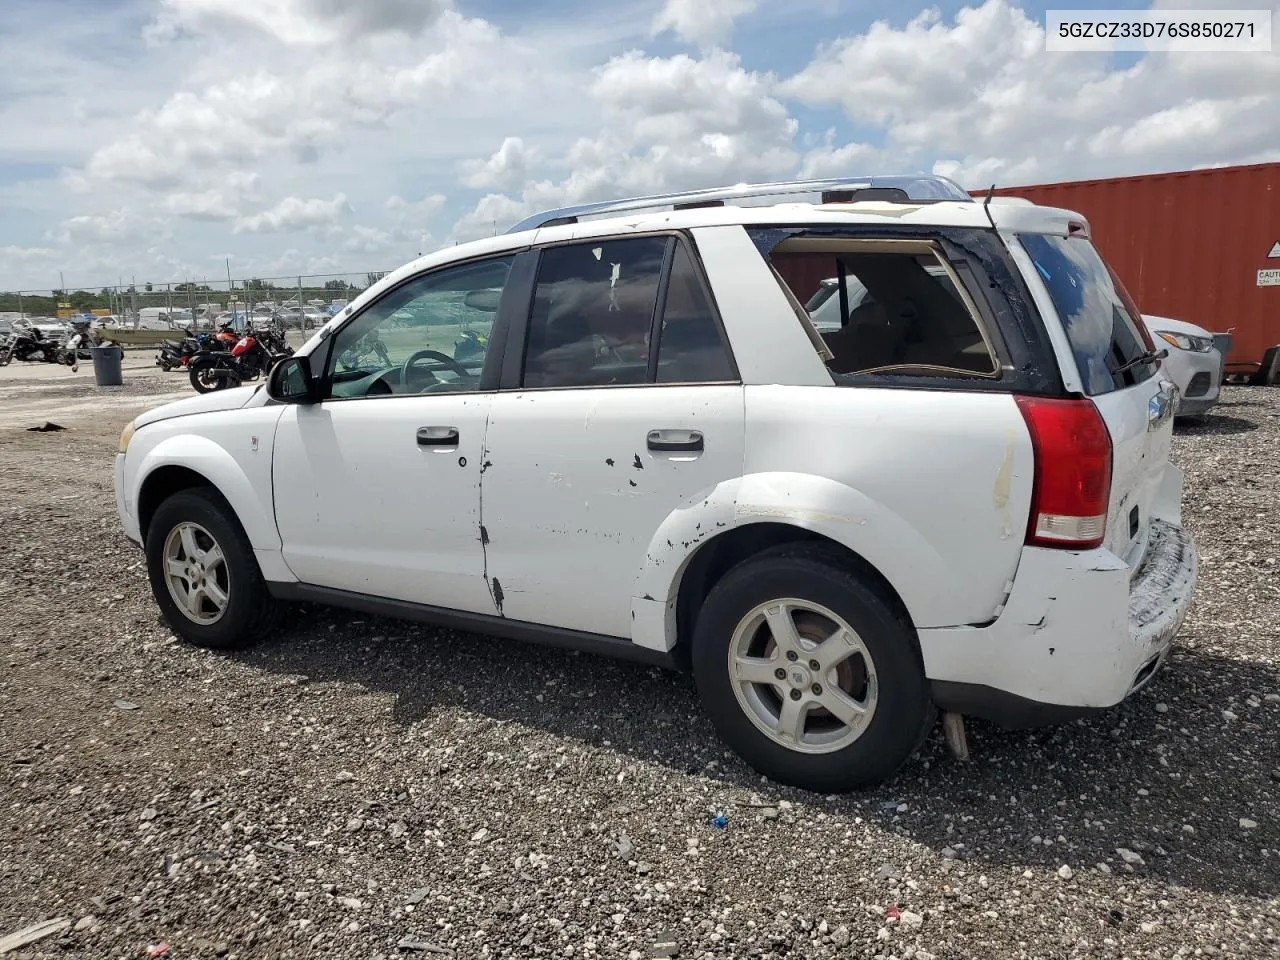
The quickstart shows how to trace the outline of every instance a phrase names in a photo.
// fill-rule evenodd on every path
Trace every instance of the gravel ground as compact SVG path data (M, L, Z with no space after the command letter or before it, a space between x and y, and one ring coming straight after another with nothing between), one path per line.
M1280 391L1232 387L1214 417L1178 430L1176 457L1188 472L1186 511L1203 555L1198 601L1169 666L1150 689L1108 714L1052 730L1011 734L970 720L971 762L954 762L936 735L893 782L873 792L829 798L764 783L714 739L687 678L632 665L314 608L299 608L276 640L249 652L224 656L179 645L156 616L138 551L117 532L109 468L118 432L133 411L107 405L54 434L0 426L0 935L60 917L70 924L17 956L136 957L163 943L172 957L810 957L983 958L1280 956L1280 645L1277 641ZM173 386L159 376L126 389L161 394Z

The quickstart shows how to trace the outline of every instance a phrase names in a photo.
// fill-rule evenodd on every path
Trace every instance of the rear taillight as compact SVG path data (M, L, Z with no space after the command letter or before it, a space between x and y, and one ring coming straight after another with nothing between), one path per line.
M1091 549L1101 544L1105 534L1112 470L1112 450L1109 432L1095 405L1089 399L1065 399L1017 396L1016 401L1029 430L1034 450L1035 474L1031 513L1026 542L1031 545L1069 549Z

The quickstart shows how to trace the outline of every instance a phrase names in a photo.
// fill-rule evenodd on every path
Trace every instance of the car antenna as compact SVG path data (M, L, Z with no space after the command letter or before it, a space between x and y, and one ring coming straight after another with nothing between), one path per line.
M994 194L995 185L993 182L986 194L983 205L984 212L993 229L997 229L996 225L989 211L989 206Z

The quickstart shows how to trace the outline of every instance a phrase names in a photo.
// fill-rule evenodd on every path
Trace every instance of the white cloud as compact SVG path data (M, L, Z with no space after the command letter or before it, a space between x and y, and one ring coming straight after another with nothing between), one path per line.
M495 188L512 190L520 187L526 179L528 166L535 158L535 151L526 148L522 139L518 137L507 137L496 152L484 160L471 160L463 162L460 180L463 185L474 188Z
M799 174L800 178L831 178L843 176L854 176L877 172L884 162L883 150L875 146L859 142L852 142L836 147L835 142L835 131L829 128L822 144L809 150L802 158Z
M372 254L384 252L394 244L394 239L390 233L376 228L364 226L356 226L346 231L346 236L342 243L342 249L347 252L365 254Z
M398 195L389 196L384 203L385 208L396 213L399 218L403 220L412 219L424 221L440 210L446 202L446 196L437 193L425 197L418 201L408 201Z
M54 249L46 247L26 247L15 245L0 246L0 276L8 271L29 270L50 264L55 260L57 254Z
M706 48L726 43L731 35L735 19L753 11L757 5L757 0L665 0L663 7L654 18L652 29L655 34L671 31L684 41Z
M283 154L296 163L314 162L327 150L344 143L354 129L383 125L401 110L434 97L443 97L468 78L474 64L499 38L488 23L447 15L441 23L440 50L408 64L386 64L343 55L310 62L297 71L276 72L261 66L198 90L181 90L171 95L158 109L141 113L132 126L136 130L95 150L86 166L87 177L106 183L131 183L162 190L179 188L214 169L249 170Z
M245 205L260 198L260 176L255 173L231 171L219 178L206 189L179 190L164 197L162 207L165 213L193 220L214 222L234 220Z
M372 34L389 33L417 34L436 21L452 5L446 0L274 0L162 0L161 9L146 33L149 40L160 43L175 39L184 31L225 33L234 36L248 30L260 32L285 45L324 45Z
M170 236L170 230L162 221L152 218L143 218L124 208L119 208L104 214L85 214L65 219L56 230L50 232L48 238L62 244L105 245L126 244L144 241L157 241Z
M331 225L352 208L344 194L339 193L330 200L314 198L305 200L297 197L287 197L270 209L237 219L233 232L242 233L290 232Z
M798 158L793 144L798 125L772 93L773 76L746 70L736 55L716 49L700 60L683 55L652 59L635 50L614 58L598 69L588 93L603 118L604 130L594 138L578 138L555 164L570 172L560 180L544 179L527 182L519 198L499 193L488 194L455 224L452 235L456 240L489 235L534 211L564 204L778 176L793 170Z
M837 19L833 0L771 6L755 0L674 0L616 7L578 7L572 19L535 4L516 16L493 5L495 23L461 14L449 0L153 0L83 7L75 17L50 18L41 0L11 0L0 16L0 130L0 216L4 223L0 286L31 286L64 267L69 283L136 275L156 281L225 272L210 250L229 250L236 277L387 268L440 242L492 234L534 210L577 202L775 177L937 169L975 187L1280 159L1280 56L1151 54L1119 68L1105 55L1046 53L1041 25L1008 0L987 0L957 13L892 13L893 24L872 25L856 4ZM770 71L785 59L766 42L731 53L727 44L748 17L756 38L786 16L790 50L799 30L810 30L813 61L782 82ZM800 104L843 111L846 120L797 125ZM637 49L656 37L655 49L677 41L698 48L678 57ZM139 30L139 6L156 15L146 46Z
M855 123L884 130L884 154L900 167L915 169L922 161L971 185L1119 175L1242 160L1272 150L1280 139L1280 58L1271 55L1149 54L1128 69L1113 69L1106 54L1046 54L1042 26L1005 0L987 0L979 7L961 9L950 24L934 9L919 14L900 30L878 21L864 33L840 38L823 47L803 71L779 85L779 93L814 106L839 105Z

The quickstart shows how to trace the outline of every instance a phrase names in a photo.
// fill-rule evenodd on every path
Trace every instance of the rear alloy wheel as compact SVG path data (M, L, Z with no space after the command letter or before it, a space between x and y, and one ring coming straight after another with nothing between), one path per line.
M889 600L846 565L844 558L823 545L803 544L774 548L734 567L716 584L698 614L693 640L693 672L706 709L721 737L754 768L775 781L815 791L842 791L878 784L890 776L918 747L935 717L913 629Z
M834 752L855 742L873 718L878 698L876 669L859 635L839 615L812 601L789 598L757 605L740 622L729 645L728 668L739 705L761 733L788 749L814 754Z
M174 494L159 506L148 528L145 547L152 592L172 630L187 641L201 647L224 649L247 645L267 634L275 624L277 609L266 588L250 544L229 506L214 490L194 487Z

